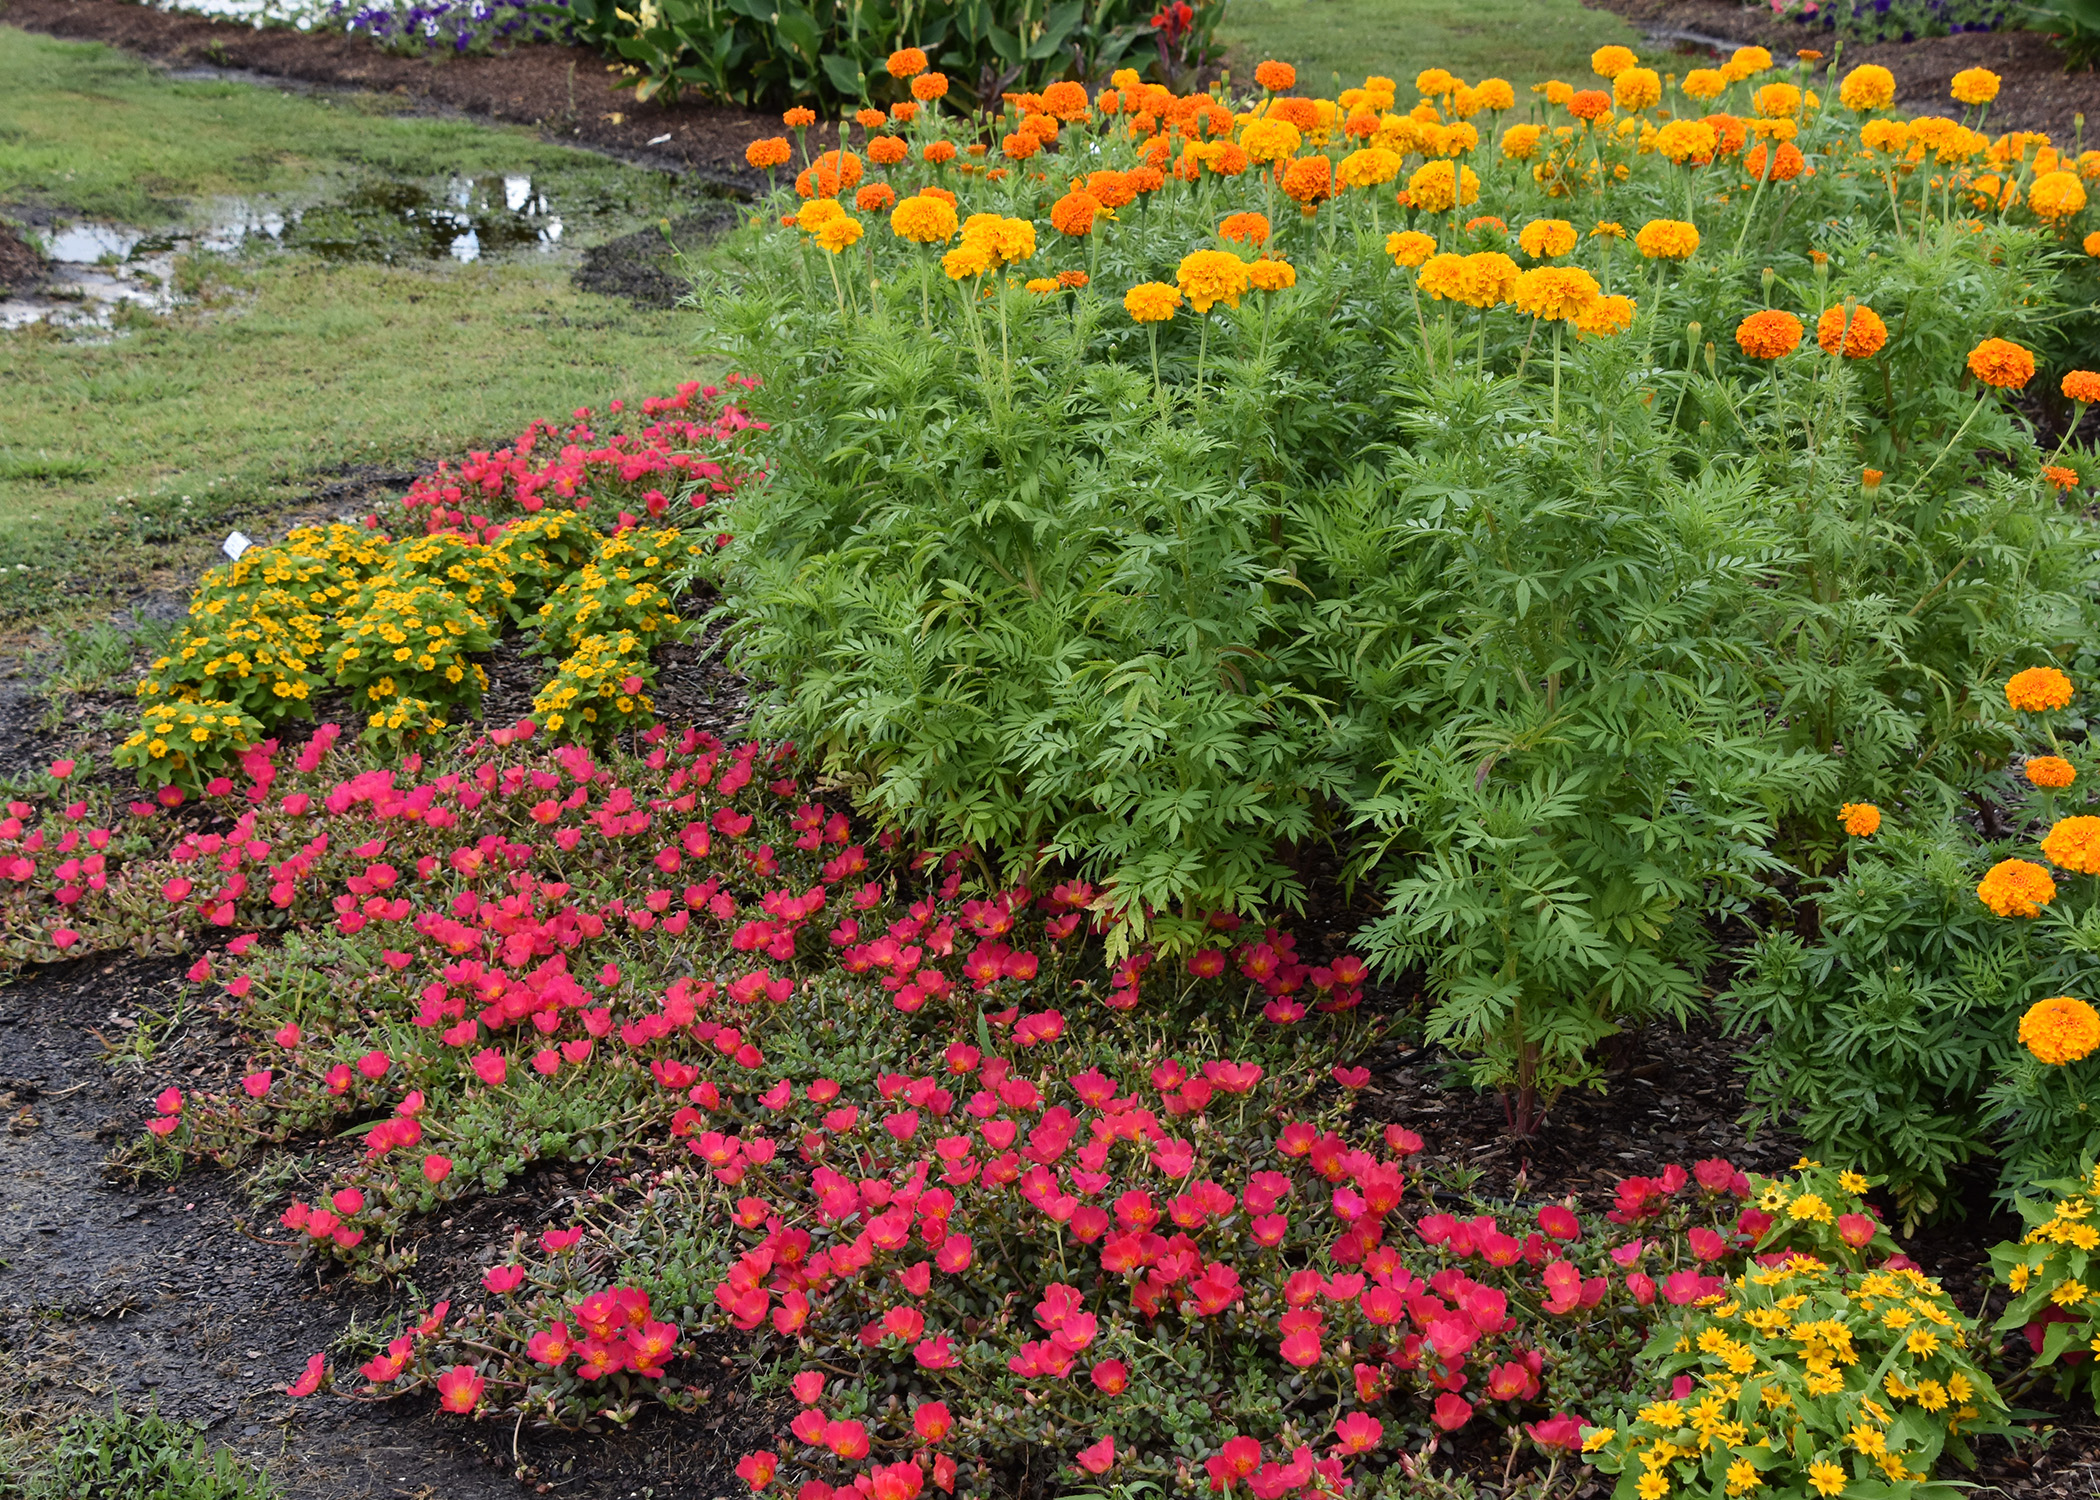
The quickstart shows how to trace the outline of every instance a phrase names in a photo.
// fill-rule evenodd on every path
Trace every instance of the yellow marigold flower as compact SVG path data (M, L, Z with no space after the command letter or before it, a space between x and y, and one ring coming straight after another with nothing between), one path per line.
M1860 113L1889 108L1893 104L1895 85L1893 74L1886 68L1871 63L1852 68L1840 83L1839 100L1845 108Z
M1298 128L1286 120L1278 118L1262 118L1250 122L1241 133L1240 145L1250 159L1257 162L1283 162L1296 155L1304 139Z
M1509 299L1521 311L1540 319L1573 321L1601 294L1601 287L1590 273L1578 267L1543 266L1518 274L1510 288Z
M2025 860L2007 859L1993 866L1976 888L1979 899L1996 914L2002 917L2034 918L2042 908L2052 902L2056 893L2054 882L2044 867Z
M2086 235L2082 243L2082 248L2089 257L2100 258L2100 229Z
M1667 122L1654 134L1653 147L1656 152L1675 164L1709 165L1719 145L1719 136L1714 127L1702 120L1680 119Z
M1763 86L1755 91L1752 100L1753 108L1757 114L1768 119L1792 119L1800 113L1803 105L1803 97L1800 89L1791 84L1777 82Z
M1515 124L1505 129L1500 141L1500 152L1507 160L1520 161L1529 160L1535 155L1542 133L1541 127L1530 124Z
M1506 79L1491 77L1482 80L1474 89L1476 99L1481 108L1497 112L1509 110L1514 107L1515 99L1513 87Z
M1686 95L1702 102L1709 102L1725 91L1729 81L1720 69L1702 68L1689 71L1679 85Z
M2038 1002L2023 1015L2019 1028L2019 1040L2040 1061L2053 1065L2062 1065L2081 1060L2100 1047L2100 1013L2084 1001L2068 996L2058 996Z
M1375 187L1391 181L1397 177L1404 161L1400 154L1383 147L1373 146L1350 153L1342 160L1336 171L1337 180L1347 187Z
M1626 331L1631 325L1636 310L1634 300L1624 295L1613 294L1597 297L1584 307L1572 322L1578 334L1595 337L1615 336Z
M1770 52L1762 46L1751 45L1738 48L1730 56L1727 66L1737 71L1740 77L1746 78L1760 72L1769 70L1773 64Z
M1031 278L1024 283L1024 289L1031 293L1042 294L1054 293L1062 289L1059 282L1055 277L1049 278Z
M1623 224L1616 221L1598 221L1589 233L1592 238L1607 237L1623 240L1628 239L1628 234Z
M863 226L860 221L843 214L828 219L818 226L814 238L821 247L835 255L855 243L863 236Z
M2069 761L2055 756L2029 757L2023 768L2024 775L2031 784L2047 790L2057 790L2069 787L2076 780L2076 770Z
M1413 268L1419 266L1435 252L1436 242L1432 236L1418 231L1400 231L1388 235L1385 245L1385 252L1392 257L1398 268Z
M1881 119L1867 122L1861 129L1861 143L1866 148L1893 153L1903 152L1910 143L1911 129L1908 123L1898 120Z
M1523 227L1519 235L1519 247L1530 257L1536 259L1551 259L1571 252L1578 242L1578 234L1570 222L1558 219L1534 220Z
M1989 338L1981 342L1968 356L1967 367L1979 380L1995 388L2016 390L2024 387L2035 373L2035 362L2031 353L2015 343L1999 338Z
M1743 352L1754 358L1768 360L1781 358L1799 346L1803 333L1803 326L1797 317L1783 310L1767 309L1750 314L1743 319L1736 330L1736 341Z
M1660 78L1654 70L1638 67L1629 67L1618 73L1613 80L1613 96L1616 107L1624 113L1632 114L1648 108L1660 102L1662 90Z
M1461 167L1449 160L1435 160L1427 163L1410 176L1407 187L1411 206L1426 212L1442 212L1477 202L1479 194L1479 179L1472 169Z
M942 199L930 196L915 195L902 199L890 215L890 225L893 233L900 238L916 243L927 244L943 242L957 233L958 223L954 207Z
M1198 313L1206 313L1217 301L1236 308L1240 297L1250 285L1248 265L1237 256L1223 250L1198 250L1184 257L1177 270L1177 283L1190 304Z
M2085 874L2100 874L2100 816L2078 815L2064 818L2056 822L2041 842L2042 853L2057 867Z
M2054 222L2070 218L2083 210L2087 202L2087 194L2078 176L2073 172L2058 170L2039 175L2030 187L2027 200L2030 210L2045 221Z
M1595 50L1590 59L1593 72L1604 79L1614 79L1627 70L1636 66L1638 61L1637 55L1630 49L1621 45L1608 45Z
M1997 74L1982 68L1970 68L1958 72L1952 79L1950 94L1958 102L1972 106L1987 104L1996 98L2000 90L2001 80Z
M1126 310L1133 320L1140 323L1162 322L1171 319L1175 309L1182 304L1182 294L1176 287L1155 281L1142 283L1126 292L1123 300Z
M1293 287L1296 282L1295 269L1287 260L1264 258L1253 262L1248 269L1249 278L1254 289L1265 292L1274 292Z
M1501 252L1483 252L1464 256L1457 299L1477 308L1487 309L1507 301L1520 272L1514 261Z
M1878 806L1870 803L1845 803L1839 810L1839 815L1845 831L1850 837L1869 837L1879 830L1882 815ZM1863 1191L1863 1189L1847 1189L1851 1191Z
M1635 236L1636 247L1645 258L1683 260L1695 252L1701 240L1698 231L1690 222L1670 220L1650 220Z
M845 211L835 198L817 198L803 205L794 217L796 226L806 232L813 234L826 222L844 216Z
M996 263L995 253L982 241L965 243L947 252L942 259L943 272L951 279L959 281L980 275L992 268Z

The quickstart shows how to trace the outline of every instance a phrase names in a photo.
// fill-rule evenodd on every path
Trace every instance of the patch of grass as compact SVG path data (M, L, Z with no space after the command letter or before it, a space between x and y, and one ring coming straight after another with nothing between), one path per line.
M206 302L107 342L64 339L32 330L0 337L0 408L9 412L9 454L35 463L0 472L0 532L9 538L0 574L0 613L46 607L61 582L105 583L108 552L169 543L311 493L317 475L355 464L407 467L509 438L531 420L622 397L662 393L696 373L691 319L573 291L564 266L533 262L422 266L332 265L304 256L271 256L252 262L214 260Z
M153 1406L137 1416L115 1406L109 1414L80 1415L52 1436L48 1456L31 1460L13 1474L0 1475L0 1493L19 1494L27 1500L271 1500L280 1492L266 1476L246 1465L227 1447L212 1448L194 1428L165 1420Z
M41 205L84 216L148 226L175 221L198 199L301 192L323 174L381 173L414 178L508 172L593 179L607 191L628 191L651 175L541 141L524 128L395 115L399 102L382 96L295 95L228 81L174 82L141 62L97 43L67 42L0 25L0 202Z
M1300 72L1299 93L1332 95L1336 73L1343 87L1358 85L1369 73L1391 76L1401 85L1402 107L1413 100L1412 81L1421 70L1441 65L1469 81L1499 75L1521 88L1555 75L1573 81L1587 76L1588 53L1609 41L1639 46L1640 35L1616 15L1584 8L1577 0L1230 0L1219 34L1251 76L1252 64L1269 57L1293 63Z

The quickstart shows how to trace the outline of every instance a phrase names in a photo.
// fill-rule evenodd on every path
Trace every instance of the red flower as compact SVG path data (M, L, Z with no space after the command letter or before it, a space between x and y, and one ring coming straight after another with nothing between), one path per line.
M1562 1205L1548 1205L1538 1210L1537 1221L1542 1231L1550 1238L1564 1242L1574 1241L1580 1237L1581 1229L1579 1219L1571 1209Z
M496 1294L506 1294L516 1289L525 1280L525 1269L518 1265L491 1267L485 1271L482 1279L486 1290Z
M434 1184L442 1183L451 1172L453 1164L450 1159L440 1154L432 1153L425 1157L422 1168L423 1174L430 1183Z
M760 1450L743 1457L735 1467L736 1474L756 1493L770 1486L777 1472L778 1458L776 1454L767 1450Z
M442 1409L461 1414L472 1412L479 1403L486 1382L483 1377L469 1365L456 1365L438 1377L436 1382Z
M863 1425L859 1422L839 1420L825 1422L822 1443L839 1457L856 1461L867 1456L870 1446L868 1435Z
M326 1353L316 1353L310 1357L302 1374L286 1388L287 1394L295 1398L301 1398L313 1394L321 1385L327 1373Z
M1445 1431L1455 1431L1467 1424L1473 1414L1473 1406L1455 1393L1446 1392L1439 1396L1432 1410L1432 1419L1437 1426Z
M1856 1249L1864 1248L1873 1240L1877 1226L1869 1216L1861 1214L1846 1214L1838 1217L1837 1226L1840 1239L1847 1245Z
M1539 1446L1551 1452L1574 1453L1581 1450L1583 1419L1564 1413L1557 1413L1548 1420L1526 1426L1526 1431Z
M1368 1413L1354 1412L1338 1419L1335 1430L1338 1440L1336 1451L1350 1456L1374 1450L1382 1439L1382 1424Z
M923 1483L922 1472L916 1463L904 1462L895 1464L875 1467L870 1474L870 1500L912 1500L920 1493Z
M944 1439L952 1427L953 1419L947 1406L940 1402L930 1402L919 1405L913 1412L914 1431L922 1443L935 1446Z
M1128 1386L1128 1369L1121 1361L1110 1359L1095 1363L1091 1373L1092 1382L1099 1390L1111 1396L1120 1395Z
M1088 1473L1098 1475L1105 1473L1115 1464L1115 1447L1113 1434L1102 1437L1098 1442L1078 1451L1075 1456L1077 1464Z

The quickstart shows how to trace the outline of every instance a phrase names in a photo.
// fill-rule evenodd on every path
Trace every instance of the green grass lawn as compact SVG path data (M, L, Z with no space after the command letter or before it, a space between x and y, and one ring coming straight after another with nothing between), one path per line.
M1416 73L1432 66L1444 67L1470 82L1489 76L1505 77L1520 88L1555 75L1572 80L1586 75L1588 53L1609 41L1638 46L1639 35L1616 15L1584 8L1577 0L1230 0L1218 35L1246 66L1272 56L1299 68L1299 91L1332 94L1336 74L1342 87L1358 85L1370 73L1391 76L1402 85L1403 105L1413 100L1407 92Z
M197 297L168 315L126 317L116 337L75 336L35 325L0 337L0 615L42 610L86 559L125 554L149 567L173 545L204 556L229 521L311 491L316 477L351 463L415 464L506 439L530 421L615 397L659 393L697 372L690 314L644 310L572 289L573 250L467 264L335 262L279 251L186 257L176 269ZM379 100L291 95L234 83L177 83L100 45L62 42L0 26L0 206L144 226L184 224L229 196L310 204L372 179L433 181L520 173L570 204L563 241L616 234L690 201L664 177L544 143L524 131L383 114Z

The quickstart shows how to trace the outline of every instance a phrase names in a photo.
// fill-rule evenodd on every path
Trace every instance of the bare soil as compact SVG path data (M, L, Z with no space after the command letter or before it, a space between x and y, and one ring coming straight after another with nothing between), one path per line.
M43 263L36 253L5 220L0 220L0 300L30 290L42 280Z
M2068 146L2077 136L2076 116L2082 113L2100 125L2100 72L2066 73L2061 55L2047 36L2027 31L2002 31L1869 44L1845 43L1841 54L1844 67L1871 62L1889 68L1897 80L1897 107L1910 113L1959 114L1962 108L1949 97L1949 79L1963 68L1984 67L2001 75L2002 87L1986 118L1990 130L2040 130ZM1804 48L1835 54L1837 40L1818 24L1772 18L1768 11L1717 0L1582 0L1586 5L1622 16L1656 41L1691 52L1714 51L1712 43L1764 45L1782 59Z

